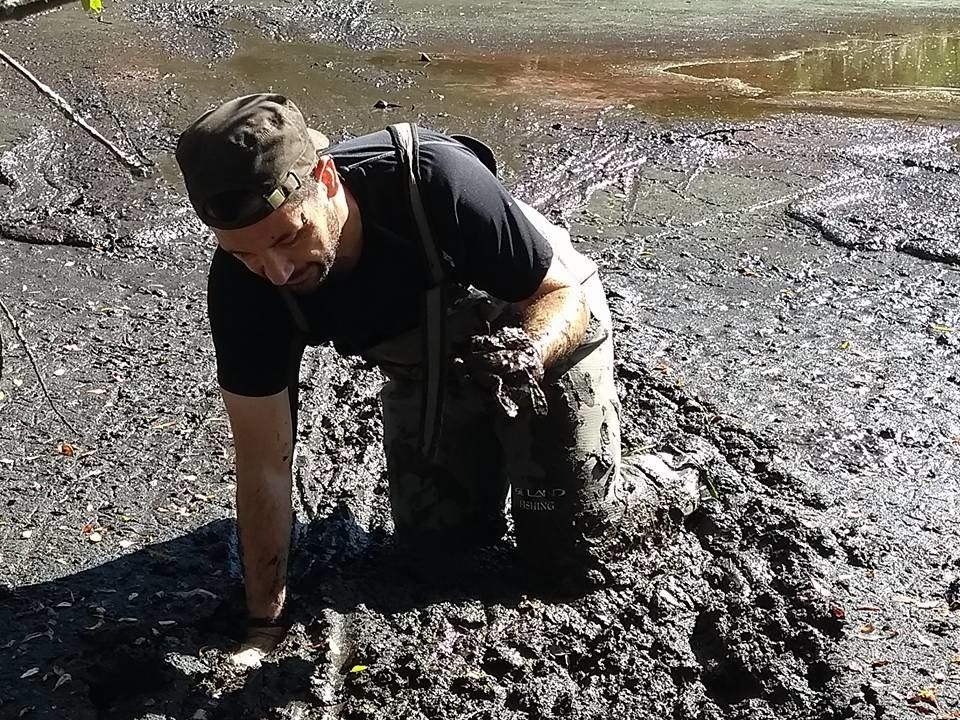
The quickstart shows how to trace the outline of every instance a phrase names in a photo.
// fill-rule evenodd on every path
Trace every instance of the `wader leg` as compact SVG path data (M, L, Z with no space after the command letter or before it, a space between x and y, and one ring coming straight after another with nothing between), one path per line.
M620 442L620 409L613 378L613 339L609 337L598 348L561 377L544 387L549 407L546 417L526 416L514 422L504 421L500 426L508 476L511 484L511 502L519 556L547 583L572 581L576 583L590 569L601 569L596 547L613 518L610 514L617 504L611 494L618 492L621 455Z
M505 532L504 510L507 490L506 481L501 472L502 458L499 442L487 416L478 403L450 389L445 405L442 439L434 460L425 460L419 448L422 388L419 382L391 378L381 392L384 421L384 442L392 513L397 535L400 540L428 550L460 549L466 546L488 544L499 540Z

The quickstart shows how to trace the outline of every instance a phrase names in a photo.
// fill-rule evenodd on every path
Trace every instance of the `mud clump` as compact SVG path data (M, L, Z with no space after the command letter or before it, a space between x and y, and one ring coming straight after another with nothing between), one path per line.
M773 447L744 430L712 424L712 410L628 364L621 369L628 428L642 428L675 464L694 458L705 499L697 510L682 512L675 488L628 455L628 471L651 490L612 536L607 549L617 582L577 598L559 601L530 592L510 546L462 559L443 585L430 587L410 578L396 563L376 559L378 549L364 561L300 583L301 589L314 583L353 609L346 634L351 648L349 661L359 672L343 667L339 697L343 718L388 718L400 712L428 717L472 716L498 718L688 717L693 718L840 718L845 711L833 692L840 624L816 586L826 558L836 556L837 542L825 531L803 526L797 513L813 511L817 501L806 497L793 477L770 464ZM303 610L310 616L324 611L306 595Z

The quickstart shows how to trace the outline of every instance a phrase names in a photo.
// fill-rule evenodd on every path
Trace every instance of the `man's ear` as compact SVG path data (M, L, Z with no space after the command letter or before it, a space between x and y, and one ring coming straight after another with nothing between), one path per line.
M333 159L329 156L320 156L317 164L314 169L313 173L316 180L326 191L327 197L333 197L338 192L340 185L340 180Z

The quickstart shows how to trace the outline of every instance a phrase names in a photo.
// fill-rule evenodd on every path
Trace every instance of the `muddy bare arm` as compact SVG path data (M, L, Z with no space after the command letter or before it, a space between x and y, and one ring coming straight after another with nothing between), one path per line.
M583 338L589 321L589 313L584 293L564 266L554 257L550 269L536 292L527 300L517 304L523 329L531 336L546 369L560 361L576 348Z
M274 619L281 613L285 599L287 565L292 518L291 487L292 429L287 393L286 389L280 393L266 397L245 397L222 391L234 436L237 478L237 519L243 566L247 609L251 618Z

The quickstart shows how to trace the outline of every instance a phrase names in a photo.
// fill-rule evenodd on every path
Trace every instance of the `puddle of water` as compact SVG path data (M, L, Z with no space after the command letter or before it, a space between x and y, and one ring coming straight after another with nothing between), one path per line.
M533 44L540 48L630 45L654 54L663 49L680 50L685 57L698 56L698 50L725 46L729 53L732 45L751 38L795 37L824 32L864 32L895 24L897 31L908 35L922 28L918 23L938 17L946 23L956 19L960 0L741 0L602 0L590 3L575 0L392 0L391 4L420 38L442 44L445 50L470 43L487 48Z
M341 130L366 131L406 117L443 117L447 126L469 127L497 113L512 113L515 105L544 118L595 114L598 109L613 106L641 115L754 117L786 107L860 113L944 117L960 107L928 94L936 86L951 94L960 86L960 29L873 40L852 39L834 46L784 53L785 44L803 44L801 25L773 40L764 41L766 59L677 63L702 54L687 54L668 64L659 58L665 45L652 55L635 42L547 49L542 41L518 50L497 51L485 46L470 47L464 40L454 49L436 52L431 46L411 45L404 49L369 53L331 45L278 42L241 34L239 51L212 66L184 58L146 42L129 44L124 40L141 35L134 23L78 23L79 9L64 8L38 19L31 29L38 47L64 49L64 38L71 38L71 45L95 48L83 63L102 73L107 95L129 97L143 91L143 83L183 90L189 100L171 107L175 122L185 124L204 108L232 95L263 90L282 92L294 97L315 124L335 136ZM850 94L864 87L908 92L894 98L856 97ZM710 12L700 18L701 25L726 7L728 19L735 16L727 1L709 0ZM665 36L693 21L694 9L686 6L678 23L664 28ZM718 32L716 43L727 43L722 52L740 56L739 35L724 40ZM558 0L556 24L566 23L572 7L568 0ZM381 113L371 109L378 99L400 104L398 109ZM915 20L886 19L887 26L912 26ZM418 63L420 49L428 50L434 62ZM783 2L767 0L758 3L768 9ZM826 92L848 93L824 100ZM543 0L529 0L544 12ZM118 52L124 60L120 70L115 63ZM663 0L672 8L675 0Z
M666 68L670 72L710 80L727 80L740 83L745 92L752 92L758 95L782 95L799 92L839 92L869 89L897 91L911 89L940 90L960 90L960 33L885 38L880 40L850 39L836 46L807 49L787 54L776 58L690 64Z
M723 116L752 117L768 113L774 108L814 109L876 115L948 117L960 110L960 30L878 40L852 38L836 45L788 52L771 51L768 58L664 65L616 51L597 50L590 53L536 53L498 52L479 54L451 53L424 67L427 80L442 93L455 94L462 103L536 103L547 112L594 111L609 106L633 108L637 113L670 116ZM397 51L375 55L372 61L382 68L399 68L409 64L409 53Z

